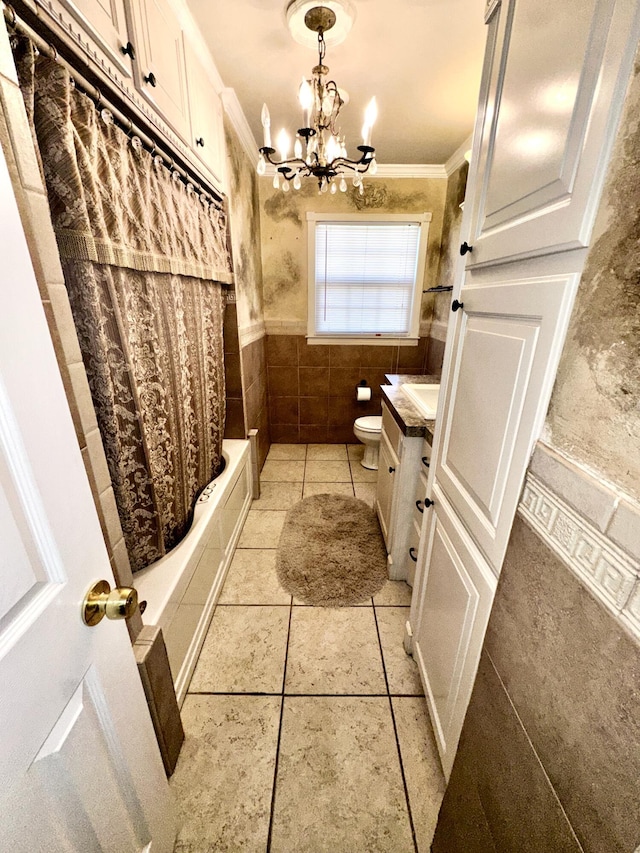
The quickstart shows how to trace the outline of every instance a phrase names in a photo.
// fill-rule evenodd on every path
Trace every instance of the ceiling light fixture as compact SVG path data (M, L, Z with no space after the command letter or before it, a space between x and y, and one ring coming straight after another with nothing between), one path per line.
M372 98L366 110L362 134L362 144L356 147L361 156L356 160L348 158L345 140L336 124L344 100L336 83L326 79L330 69L323 63L326 50L324 35L336 22L335 11L323 5L309 9L304 18L305 26L318 34L318 64L312 70L312 78L302 80L299 90L299 99L303 112L303 127L297 131L294 147L293 157L289 158L290 140L285 130L280 130L276 144L281 160L273 160L276 150L272 147L269 109L263 104L261 119L264 131L264 144L261 148L257 170L260 175L265 175L267 162L276 167L273 187L288 192L292 182L294 189L300 189L302 177L314 177L318 182L320 192L336 192L338 187L344 193L347 188L346 177L352 177L354 186L363 194L362 174L368 171L372 175L376 173L375 148L371 146L371 132L377 116L376 99Z

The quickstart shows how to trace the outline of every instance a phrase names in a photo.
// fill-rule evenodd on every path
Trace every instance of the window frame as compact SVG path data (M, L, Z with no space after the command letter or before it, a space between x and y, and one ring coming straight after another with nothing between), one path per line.
M370 345L417 345L419 340L420 312L426 267L429 229L432 218L431 212L408 214L357 213L353 214L339 214L308 212L306 216L307 220L307 285L308 295L307 340L313 344L360 344L364 342ZM418 258L409 331L405 336L391 333L352 335L329 334L317 332L315 322L315 308L316 286L315 276L316 248L316 224L321 223L339 223L341 222L411 222L420 224L420 235L418 249Z

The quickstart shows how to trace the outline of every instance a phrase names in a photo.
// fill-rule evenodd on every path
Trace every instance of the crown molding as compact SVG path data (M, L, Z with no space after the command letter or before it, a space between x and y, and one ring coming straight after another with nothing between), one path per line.
M447 161L444 166L447 177L451 176L454 172L462 166L465 161L465 152L472 148L473 137L469 135Z
M220 95L225 112L229 119L238 137L241 144L251 163L256 167L258 162L258 147L243 110L233 88L227 87L220 92Z

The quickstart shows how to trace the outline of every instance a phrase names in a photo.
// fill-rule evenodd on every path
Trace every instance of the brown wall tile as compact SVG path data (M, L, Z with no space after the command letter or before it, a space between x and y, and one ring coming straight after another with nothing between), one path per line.
M355 389L362 377L360 367L331 367L329 373L329 392L331 397L349 397L355 399L356 393Z
M270 396L298 396L299 392L298 375L298 367L268 366L268 390Z
M300 425L300 441L303 443L326 443L329 441L328 436L328 429L326 425Z
M274 397L270 399L270 419L273 424L294 424L297 426L299 422L299 397Z
M224 357L226 392L228 398L238 398L242 396L242 383L240 367L240 355L235 353L226 353Z
M244 408L242 399L226 399L226 414L224 438L245 438Z
M314 424L327 426L328 420L328 397L300 397L300 424L305 425Z
M640 822L640 786L637 779L640 766L640 649L577 579L520 518L516 517L489 625L485 645L586 852L635 850Z
M445 342L430 337L428 343L428 348L425 365L426 373L439 375L442 371L445 347Z
M306 439L301 442L299 429L297 425L275 424L272 422L270 428L272 441L278 443L306 443Z
M301 396L328 396L330 392L329 385L329 369L325 367L300 367L298 371L299 375L299 388Z
M323 366L328 367L330 363L330 351L331 347L326 345L309 344L304 336L297 336L298 348L298 361L300 366Z
M398 356L398 346L380 346L364 345L363 344L360 365L383 368L387 372L396 372Z
M298 364L298 340L297 336L278 335L269 335L267 339L267 364L275 366L291 366Z

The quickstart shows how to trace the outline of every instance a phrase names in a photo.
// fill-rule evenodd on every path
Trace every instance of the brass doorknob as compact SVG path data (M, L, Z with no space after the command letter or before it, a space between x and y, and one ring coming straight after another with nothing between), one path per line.
M138 606L138 595L135 588L117 587L112 590L109 583L103 579L95 583L88 591L85 597L82 608L82 617L85 624L92 627L98 624L105 616L109 619L128 619L134 614Z

